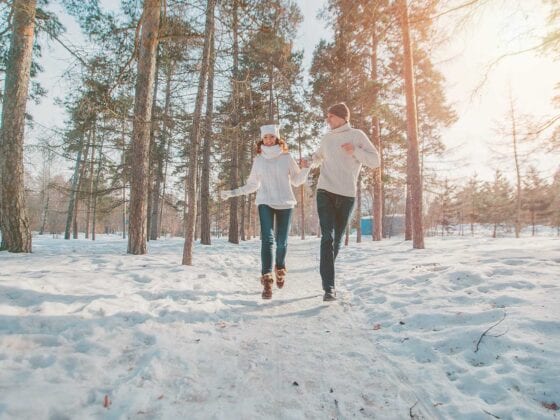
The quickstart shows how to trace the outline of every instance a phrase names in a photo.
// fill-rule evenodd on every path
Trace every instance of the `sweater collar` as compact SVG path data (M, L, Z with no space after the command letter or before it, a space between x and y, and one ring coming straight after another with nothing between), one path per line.
M350 129L351 127L349 122L346 123L339 127L331 130L330 133L338 133L346 131Z
M279 145L276 145L272 146L262 146L261 149L261 155L266 159L272 159L277 157L282 153L282 149Z

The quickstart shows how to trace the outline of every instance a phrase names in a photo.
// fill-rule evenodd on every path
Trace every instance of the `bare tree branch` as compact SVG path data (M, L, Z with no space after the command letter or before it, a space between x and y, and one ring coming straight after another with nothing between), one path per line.
M478 352L479 348L479 346L484 336L486 336L489 331L498 325L505 320L507 314L508 313L504 311L504 314L501 320L491 326L483 332L478 341L476 345L475 353Z

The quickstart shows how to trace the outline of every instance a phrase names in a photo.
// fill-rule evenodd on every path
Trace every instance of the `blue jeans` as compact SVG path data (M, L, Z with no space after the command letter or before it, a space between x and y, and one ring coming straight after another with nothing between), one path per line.
M287 252L287 244L292 212L293 209L275 209L267 205L262 204L258 206L261 229L261 274L263 275L272 272L273 248L275 238L276 240L276 266L279 268L285 268L285 260ZM274 223L276 218L276 228Z
M354 197L341 196L319 188L317 191L317 207L320 224L321 232L320 268L323 290L326 292L334 292L335 286L335 269L334 264L339 251L343 235L347 226L354 204Z

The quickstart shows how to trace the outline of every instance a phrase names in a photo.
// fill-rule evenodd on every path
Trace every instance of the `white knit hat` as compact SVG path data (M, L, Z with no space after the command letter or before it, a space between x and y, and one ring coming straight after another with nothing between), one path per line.
M277 125L264 125L260 127L261 134L261 138L268 134L271 134L278 138L280 137L279 132L279 126Z

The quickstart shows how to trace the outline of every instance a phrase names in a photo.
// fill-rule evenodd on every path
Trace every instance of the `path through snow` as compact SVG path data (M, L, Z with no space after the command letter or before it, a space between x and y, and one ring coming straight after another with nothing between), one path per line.
M428 241L428 250L414 251L402 241L354 244L341 252L339 263L340 301L323 304L318 271L318 240L290 238L287 285L269 301L260 300L259 267L259 240L249 241L235 246L219 240L211 247L196 246L194 267L179 266L182 243L179 239L151 242L148 256L126 256L126 241L104 236L98 242L56 240L36 237L33 255L0 254L0 418L199 418L203 419L260 418L296 419L321 418L416 418L556 418L553 403L559 404L560 317L558 312L560 255L557 238L539 238L522 247L513 240L491 241L468 239ZM481 333L507 311L500 337L487 337L476 354L473 347ZM106 395L112 405L103 407Z

